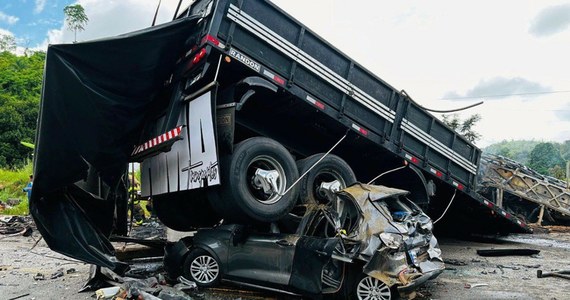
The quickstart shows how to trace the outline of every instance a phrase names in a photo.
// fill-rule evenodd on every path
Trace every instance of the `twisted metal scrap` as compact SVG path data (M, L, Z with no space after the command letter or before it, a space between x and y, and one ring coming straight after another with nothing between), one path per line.
M526 166L505 157L495 155L485 154L481 157L480 178L480 182L483 187L491 187L498 188L529 201L539 204L558 212L566 216L570 216L570 191L565 182L549 176L542 175Z

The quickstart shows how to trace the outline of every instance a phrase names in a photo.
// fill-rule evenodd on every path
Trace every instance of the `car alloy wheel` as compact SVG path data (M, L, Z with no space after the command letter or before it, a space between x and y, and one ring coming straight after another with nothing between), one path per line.
M366 276L358 282L356 293L359 300L369 299L372 300L391 300L391 293L390 289L386 284L379 280L370 276Z
M195 282L200 287L213 287L217 285L221 277L221 270L219 261L205 250L200 248L192 248L185 259L183 270L184 277Z
M195 257L190 266L190 271L194 280L199 283L204 284L208 284L214 282L217 278L219 274L219 265L213 257L206 255Z

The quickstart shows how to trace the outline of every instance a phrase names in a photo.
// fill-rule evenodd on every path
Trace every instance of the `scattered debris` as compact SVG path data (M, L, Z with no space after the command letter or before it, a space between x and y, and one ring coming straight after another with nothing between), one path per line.
M5 236L0 238L23 235L24 236L31 236L33 229L33 219L29 216L6 216L4 217L0 217L0 234Z
M30 295L31 294L27 293L16 297L10 298L7 300L14 300L22 298Z
M549 233L570 233L570 226L542 226L549 231L547 232Z
M41 273L37 273L33 278L35 280L45 280L45 275Z
M121 291L121 287L117 286L113 286L113 287L104 288L97 290L95 294L97 300L104 299L110 299L118 295Z
M480 287L489 286L489 284L483 283L471 284L467 283L466 285L465 283L465 288L468 289L470 289Z
M58 270L50 276L50 279L55 279L61 277L63 277L64 276L63 269L60 269Z
M570 270L562 270L550 272L544 272L541 270L537 270L537 278L553 277L557 277L566 279L570 279Z
M542 266L540 264L532 265L518 264L516 265L522 266L526 268L538 268Z
M506 248L504 249L481 249L477 250L477 254L481 256L487 257L506 256L527 256L536 255L540 253L540 250L530 249L514 249L516 248L510 249Z
M187 279L182 276L180 276L177 278L179 283L174 286L174 288L175 288L182 291L189 290L193 291L197 289L197 284L194 282Z
M459 266L464 266L468 264L466 262L455 259L445 259L444 262L445 264Z
M503 265L500 265L502 264L496 266L500 269L505 269L520 270L520 267L515 266Z
M76 269L75 268L71 268L66 271L67 274L71 274L76 273Z

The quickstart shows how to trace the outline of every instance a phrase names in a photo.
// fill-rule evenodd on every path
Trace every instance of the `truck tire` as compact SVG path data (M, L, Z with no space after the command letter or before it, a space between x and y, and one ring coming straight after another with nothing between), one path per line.
M233 154L227 158L222 159L221 174L222 184L211 199L213 207L222 214L225 219L233 221L246 222L250 220L264 222L274 222L288 214L295 204L298 193L298 187L294 187L287 193L283 194L298 178L298 173L295 162L288 150L274 140L264 137L254 137L243 141L235 146ZM273 171L277 174L276 189L266 190L261 186L256 174L257 170Z
M221 219L213 210L207 200L206 193L202 189L154 196L152 200L152 211L165 226L178 231L191 231L201 227L210 227L218 223Z
M340 182L342 188L349 186L356 182L356 177L350 166L341 158L333 154L329 154L301 179L300 183L299 202L304 204L317 203L327 203L328 201L322 194L318 192L318 188L322 182L330 182L336 180ZM297 162L297 166L299 171L300 176L302 175L314 165L324 154L316 154Z

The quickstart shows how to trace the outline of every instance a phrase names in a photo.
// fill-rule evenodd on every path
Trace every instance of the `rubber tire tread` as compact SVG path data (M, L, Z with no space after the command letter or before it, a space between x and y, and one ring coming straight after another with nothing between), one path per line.
M287 189L298 179L298 171L294 159L287 149L276 141L265 137L252 137L237 144L232 155L222 159L221 176L222 183L219 188L212 192L211 197L212 205L226 220L239 223L258 222L275 222L287 215L295 205L299 189L298 185L294 187L275 204L264 204L257 201L249 192L246 173L249 165L258 155L267 155L278 161L287 177Z
M317 201L313 195L314 185L314 181L318 175L324 171L334 171L342 177L347 187L357 182L356 176L352 169L348 164L348 163L341 158L333 154L329 154L304 177L299 183L299 203L302 204L316 203ZM297 161L297 166L300 176L303 174L325 154L320 152L319 154L315 154L304 159Z

